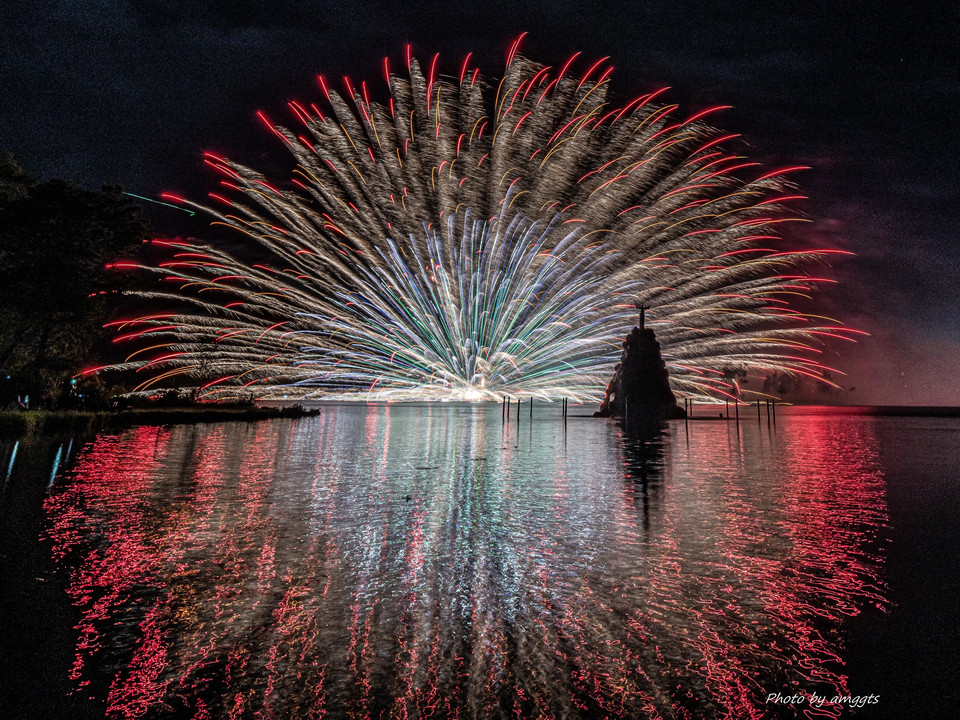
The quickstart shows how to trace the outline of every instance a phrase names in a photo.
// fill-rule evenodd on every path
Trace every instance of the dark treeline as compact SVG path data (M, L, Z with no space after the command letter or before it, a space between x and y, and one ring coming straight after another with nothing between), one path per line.
M85 190L62 180L39 180L26 173L9 154L0 152L0 409L25 405L29 396L29 407L60 407L100 405L113 391L95 377L74 378L82 369L111 358L109 334L102 326L116 310L117 291L130 279L126 273L112 273L104 266L121 256L135 252L146 238L147 228L139 210L118 187L108 186L96 191Z

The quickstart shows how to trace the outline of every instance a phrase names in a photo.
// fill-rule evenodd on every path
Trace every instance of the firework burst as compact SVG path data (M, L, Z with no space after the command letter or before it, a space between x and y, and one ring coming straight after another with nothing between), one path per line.
M620 341L633 323L637 303L647 304L677 394L698 399L741 396L737 376L778 372L824 379L827 368L817 360L823 335L849 339L852 329L793 309L790 301L827 281L803 270L813 260L841 250L784 250L779 228L794 220L784 206L800 197L785 177L794 167L768 173L726 148L736 140L703 122L714 108L685 118L653 92L616 106L606 98L611 68L604 59L575 74L576 56L555 69L522 58L513 43L502 79L487 84L466 57L456 78L439 78L436 55L425 72L407 50L405 79L383 67L390 93L386 103L372 101L367 84L344 79L342 96L320 76L324 105L289 103L300 130L292 130L259 116L297 161L292 180L281 189L250 168L208 153L205 161L223 177L215 208L164 196L210 214L214 221L247 237L242 254L180 241L153 241L173 249L170 260L144 269L157 274L170 288L138 293L178 308L175 312L118 321L118 342L136 341L137 349L118 367L146 373L140 392L172 383L195 385L205 397L361 397L371 399L599 398L619 356Z

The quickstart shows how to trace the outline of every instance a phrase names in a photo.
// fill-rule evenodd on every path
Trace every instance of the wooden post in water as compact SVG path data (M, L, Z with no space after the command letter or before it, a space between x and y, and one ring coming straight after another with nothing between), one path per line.
M502 420L506 420L506 398L505 395L502 399Z
M518 396L517 401L517 406L516 411L517 421L519 424L520 416L521 404L521 400Z
M529 415L532 420L533 414L533 399L531 396L530 400Z
M735 403L736 423L737 421L738 427L739 425L739 401L738 399Z
M776 425L776 401L772 399L771 403L772 407L772 410L773 424Z
M725 418L729 420L729 400L725 398L724 403L725 401Z
M771 419L770 401L771 400L767 399L765 400L766 412L768 423L770 423Z
M760 401L758 398L757 403L757 407L758 423L762 422L761 421L761 412Z

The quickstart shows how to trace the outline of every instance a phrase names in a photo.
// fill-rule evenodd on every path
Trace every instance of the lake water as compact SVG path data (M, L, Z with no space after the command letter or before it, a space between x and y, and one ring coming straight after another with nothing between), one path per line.
M949 717L957 710L960 516L960 419L884 417L825 409L778 410L776 421L742 411L739 424L717 419L672 422L654 437L634 437L611 421L560 415L560 406L527 408L504 423L500 405L325 405L318 416L293 420L135 428L94 438L45 438L0 444L0 555L2 656L0 716L8 718L632 718Z

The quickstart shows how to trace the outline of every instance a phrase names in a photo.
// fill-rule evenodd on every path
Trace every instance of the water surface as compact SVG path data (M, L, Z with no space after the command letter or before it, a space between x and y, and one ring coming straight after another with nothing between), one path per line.
M53 605L48 628L38 663L58 679L49 691L70 699L18 698L23 718L54 708L120 718L498 718L685 718L836 717L850 713L849 700L817 706L771 701L770 695L892 699L868 653L872 626L889 627L891 526L887 487L899 459L889 453L891 426L899 439L911 424L958 453L958 421L778 412L777 423L744 414L739 425L721 420L671 423L654 437L634 437L609 421L560 416L558 408L539 407L503 423L499 405L329 405L318 416L296 420L135 428L86 442L53 441L12 458L9 444L3 448L5 515L19 487L42 485L42 512L18 531L20 544L32 542L44 597ZM33 580L7 571L21 585Z

